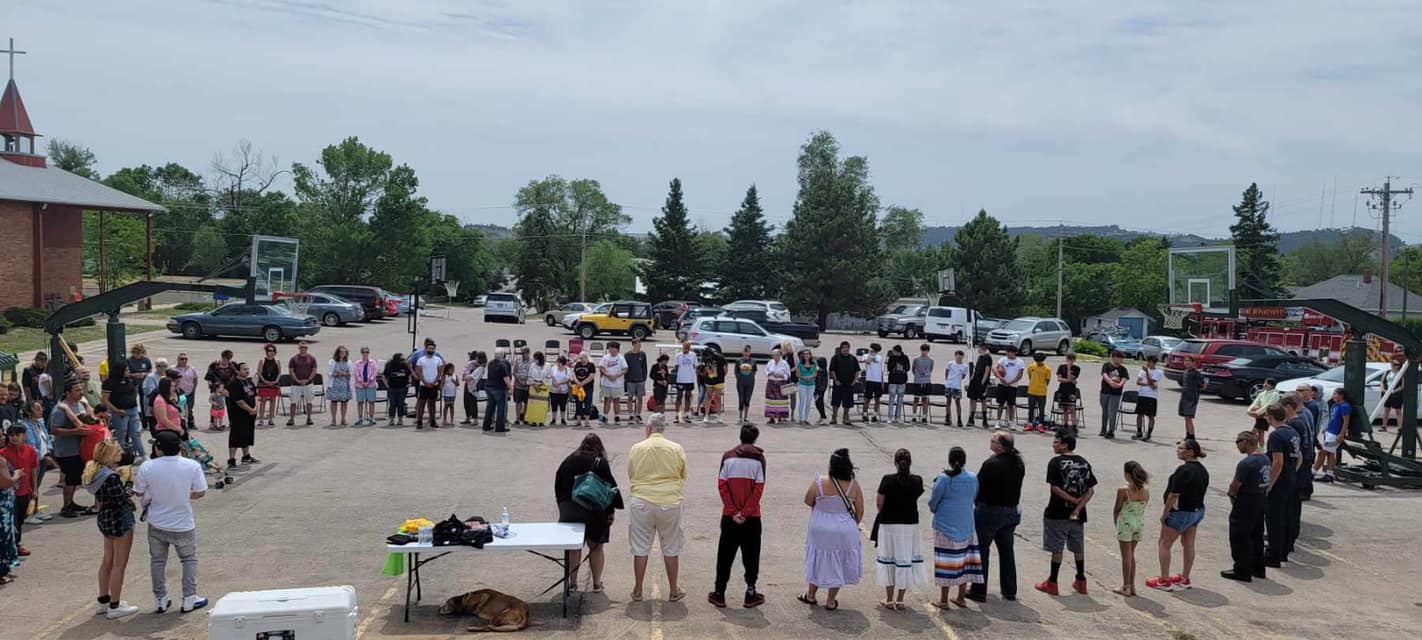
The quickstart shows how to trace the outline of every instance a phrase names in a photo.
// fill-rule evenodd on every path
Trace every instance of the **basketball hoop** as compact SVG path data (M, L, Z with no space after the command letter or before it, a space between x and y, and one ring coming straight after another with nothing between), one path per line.
M461 282L457 280L443 282L443 285L447 294L446 311L445 319L449 319L449 309L456 296Z
M306 316L311 304L311 298L308 296L292 296L285 299L285 304L294 316L299 317Z
M1187 304L1164 304L1157 307L1163 318L1163 327L1169 329L1175 329L1179 330L1184 328L1184 321L1190 314L1199 312L1202 309L1200 303L1191 303Z

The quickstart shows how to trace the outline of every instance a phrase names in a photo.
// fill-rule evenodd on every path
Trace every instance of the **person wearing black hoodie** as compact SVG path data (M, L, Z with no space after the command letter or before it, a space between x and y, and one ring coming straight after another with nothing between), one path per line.
M755 589L759 571L762 526L760 501L764 491L766 466L764 450L754 445L760 433L756 426L748 424L742 426L740 433L740 444L724 453L717 482L723 506L718 547L714 589L707 595L708 602L719 608L726 607L725 593L737 551L741 554L747 588L743 605L747 609L763 604L766 598Z

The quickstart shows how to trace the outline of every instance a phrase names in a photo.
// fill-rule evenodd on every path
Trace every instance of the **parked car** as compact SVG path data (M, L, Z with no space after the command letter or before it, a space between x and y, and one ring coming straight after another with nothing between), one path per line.
M1152 355L1163 361L1168 353L1181 344L1183 339L1170 336L1158 335L1156 336L1147 336L1140 340L1140 347L1135 355L1137 359L1142 360Z
M338 296L349 301L358 303L362 306L367 321L386 317L388 308L382 291L379 287L360 285L321 285L307 290L308 293L321 293Z
M941 306L936 305L928 307L922 331L925 338L930 342L936 339L943 339L952 342L965 342L974 324L972 319L976 318L976 313L963 307Z
M703 317L714 317L722 315L727 311L724 308L712 306L692 306L683 312L679 317L676 324L676 333L678 340L686 340L686 335L692 322L697 319Z
M307 305L304 313L318 319L324 326L332 327L363 320L365 316L363 307L359 304L334 295L319 293L297 293L281 295L278 300L288 305L297 304Z
M974 328L974 344L980 344L985 343L990 332L1006 324L1009 320L997 318L983 318L979 317L973 324Z
M1102 345L1110 352L1119 351L1127 357L1136 358L1141 349L1141 343L1136 339L1107 332L1097 332L1088 337L1089 341Z
M1252 359L1273 356L1286 358L1289 354L1275 347L1247 341L1223 339L1187 339L1168 354L1164 365L1165 377L1179 383L1183 377L1185 357L1190 357L1199 361L1201 368L1239 358Z
M1297 378L1308 378L1324 373L1328 369L1310 358L1284 355L1255 358L1238 358L1203 366L1201 372L1205 386L1204 392L1217 395L1223 398L1235 398L1249 401L1260 392L1266 379L1279 380Z
M687 309L698 304L695 302L670 300L657 303L653 307L653 314L657 323L657 328L668 329L675 329L677 321L682 313Z
M778 301L762 300L738 300L725 305L722 305L724 309L757 309L765 311L768 317L778 322L787 322L791 321L789 310L784 304Z
M798 337L809 347L817 347L820 343L820 334L818 326L812 323L792 322L776 322L768 320L764 311L753 309L736 309L734 310L727 310L721 315L728 317L747 319L754 321L768 332Z
M485 306L487 297L485 294L475 295L470 301L470 304L475 307L481 307Z
M562 326L570 331L575 331L579 318L586 313L592 313L605 314L611 308L611 303L603 303L584 311L576 311L564 314L560 322Z
M615 301L605 313L585 313L579 316L574 332L586 341L600 334L627 335L635 339L644 339L655 331L651 307L648 303L635 301Z
M926 323L928 305L898 305L875 319L876 331L879 337L885 338L892 334L901 334L904 338L912 340L920 336Z
M525 308L519 296L513 293L499 292L487 294L483 317L485 323L492 322L496 320L521 324L525 322Z
M560 307L548 310L544 314L545 324L550 327L557 326L568 314L588 312L594 310L594 304L583 302L570 302Z
M258 336L269 342L273 342L318 334L320 327L315 319L309 315L296 316L283 304L230 304L205 312L184 314L171 318L166 325L167 329L190 339L214 336Z
M400 294L381 289L387 301L387 309L391 308L393 304L394 311L391 315L396 316L403 314L409 313L411 309L411 296L407 294ZM414 301L415 308L424 308L424 302L419 296L415 296Z
M1039 349L1054 349L1058 355L1064 355L1069 351L1072 334L1068 325L1060 319L1035 317L1030 316L1014 319L988 333L985 342L991 352L995 353L1009 346L1015 346L1020 354L1030 355Z
M688 326L687 339L691 343L728 354L740 354L746 345L750 345L753 356L767 358L774 348L788 342L794 352L805 348L804 342L796 337L768 332L753 320L723 317L703 317L695 320Z
M1309 377L1296 378L1279 381L1276 388L1282 391L1293 391L1301 382L1320 388L1322 392L1321 401L1326 402L1335 390L1344 386L1345 367L1340 365ZM1368 361L1366 365L1364 381L1364 395L1362 408L1366 415L1372 415L1381 401L1382 393L1382 379L1389 369L1388 363ZM1418 416L1422 418L1422 401L1418 408ZM1395 393L1401 393L1401 387ZM1381 414L1380 410L1378 414L1380 420ZM1422 391L1421 384L1418 391Z

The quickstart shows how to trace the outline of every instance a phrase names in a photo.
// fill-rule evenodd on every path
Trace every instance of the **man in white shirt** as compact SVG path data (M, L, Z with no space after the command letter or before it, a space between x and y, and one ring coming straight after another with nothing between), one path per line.
M421 420L426 406L428 407L431 428L438 428L439 406L441 391L439 383L441 372L446 361L437 353L435 342L427 338L424 343L424 350L415 354L410 360L411 365L415 370L418 385L416 411L416 430L423 429Z
M607 344L607 351L599 360L597 364L599 375L599 389L603 402L603 413L600 419L602 423L607 423L607 416L610 412L614 416L613 423L620 423L620 402L624 394L623 388L627 367L627 361L620 353L620 344L614 341Z
M680 423L683 418L683 412L689 415L692 410L692 397L697 380L696 369L698 362L698 357L692 350L690 341L682 341L682 351L675 356L675 378L677 391L675 423Z
M1164 376L1163 371L1157 367L1157 356L1148 356L1144 367L1137 374L1138 394L1136 410L1137 433L1131 437L1135 440L1150 441L1155 424L1158 405L1159 386ZM1145 417L1148 425L1143 435L1142 433L1142 417Z
M1017 386L1025 371L1025 363L1017 357L1017 348L1009 346L1006 350L1006 355L997 362L993 372L998 382L996 397L998 405L997 414L998 426L1005 428L1013 426L1015 422L1015 405L1017 394ZM1004 409L1007 415L1007 421L1003 420Z
M182 590L181 612L186 613L206 606L209 600L197 594L196 526L191 502L202 497L207 489L203 468L197 462L179 455L181 438L176 432L161 429L155 437L156 448L162 455L139 466L134 479L133 493L140 499L146 510L152 584L155 597L155 613L163 613L172 606L172 599L167 595L165 573L169 546L174 546L182 565Z
M873 342L870 346L870 353L866 355L864 365L864 402L861 406L861 419L871 422L878 422L881 396L884 391L884 362L881 345ZM872 413L870 408L872 402Z

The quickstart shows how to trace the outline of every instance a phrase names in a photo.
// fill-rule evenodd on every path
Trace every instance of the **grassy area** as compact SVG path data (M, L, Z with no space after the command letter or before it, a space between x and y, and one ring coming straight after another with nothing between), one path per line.
M20 354L22 362L28 362L35 351L48 348L48 334L42 329L18 327L12 327L8 332L0 336L0 352ZM104 339L106 335L103 322L94 326L82 327L72 327L65 330L63 334L66 340L77 345L85 342ZM150 332L150 327L129 327L128 336L131 343L134 337ZM159 333L167 333L160 330Z

